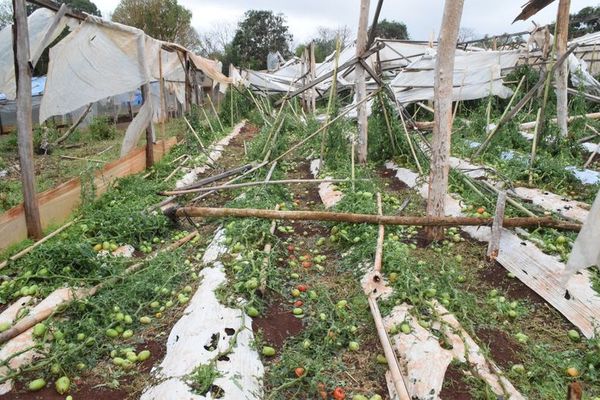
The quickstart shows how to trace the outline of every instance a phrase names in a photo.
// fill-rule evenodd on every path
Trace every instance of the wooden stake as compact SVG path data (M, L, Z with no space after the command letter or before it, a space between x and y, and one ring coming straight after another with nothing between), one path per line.
M358 137L358 159L359 163L363 164L367 162L368 148L368 123L366 102L362 102L366 97L366 93L365 70L361 63L357 63L355 69L355 81L356 99L359 104L357 109ZM361 4L357 38L356 43L356 56L361 57L366 50L367 41L368 41L367 29L369 14L369 10L370 0L361 0Z
M385 228L383 224L380 224L378 230L378 235L376 251L374 265L375 272L378 274L381 274L383 255L383 247L385 236ZM378 215L381 216L383 215L381 193L377 192L377 201Z
M154 163L153 139L152 130L152 122L151 120L146 128L146 170L152 167ZM142 85L141 89L142 97L142 104L146 104L146 101L150 101L150 86L147 82L146 84Z
M194 217L213 218L234 217L290 220L323 221L393 225L450 227L451 226L492 226L493 218L465 217L451 217L447 216L437 217L382 216L369 214L344 213L317 211L278 211L259 209L253 209L194 207L181 207L174 212L177 217ZM579 231L582 224L554 220L550 217L534 218L528 217L504 218L503 227L522 227L541 226L567 230Z
M536 154L537 150L537 146L540 134L540 130L539 129L541 125L540 121L542 116L542 108L540 108L537 113L536 124L536 129L533 137L531 155L529 165L529 184L532 185L533 183L533 170L535 162Z
M563 63L556 68L555 77L557 101L557 117L560 134L565 138L568 134L567 120L568 118L568 64ZM556 57L558 58L567 52L569 25L569 18L570 0L560 0L559 2L556 26Z
M272 243L268 242L264 247L263 252L266 253L261 266L260 275L260 282L259 291L264 295L266 291L267 283L267 276L266 271L269 264L270 254L272 250ZM269 231L271 235L274 235L277 224L277 220L273 220L270 227ZM278 203L275 207L275 211L278 211L280 209L280 205ZM266 184L269 180L270 176L269 174L265 180Z
M161 192L161 195L171 196L172 195L181 195L200 192L237 189L244 187L257 186L269 184L290 184L313 183L317 184L326 183L338 183L349 182L349 179L289 179L287 180L261 181L255 182L248 182L236 184L231 184L219 186L205 187L200 187L187 190L183 190L167 191Z
M13 46L16 82L17 108L16 114L18 138L18 150L24 203L24 207L28 236L34 239L41 239L43 235L37 196L36 194L32 136L32 114L31 83L32 73L29 63L30 56L28 26L25 0L13 0Z
M487 256L489 260L495 260L498 255L499 250L499 246L502 229L502 223L504 219L506 200L507 196L505 191L501 191L498 195L495 214L493 223L491 231L491 237L488 245Z
M221 131L224 131L224 128L222 123L213 103L210 95L207 96L207 97L211 106L212 110L215 115L221 129Z
M428 217L442 217L445 213L445 208L448 183L451 133L452 129L452 104L453 80L455 53L463 7L465 0L446 0L444 10L442 26L440 33L436 64L436 71L434 93L435 100L434 107L434 128L432 142L427 213ZM444 234L443 229L436 227L426 229L426 236L431 240L441 240Z

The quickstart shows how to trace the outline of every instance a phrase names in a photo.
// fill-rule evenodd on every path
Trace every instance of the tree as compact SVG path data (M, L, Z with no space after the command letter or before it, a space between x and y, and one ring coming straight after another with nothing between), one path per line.
M89 0L65 0L61 1L58 1L58 3L63 3L67 4L70 8L74 10L84 12L93 15L98 16L102 16L100 11L94 3Z
M384 39L409 40L409 36L406 25L404 23L396 21L389 21L384 19L378 23L375 29L375 37L378 37ZM370 27L369 32L372 31Z
M235 28L234 24L222 23L215 24L208 30L199 34L199 52L202 56L210 58L217 58L222 59L226 48L232 40L234 36Z
M226 49L226 61L225 65L232 63L239 66L251 69L266 69L267 65L267 55L271 52L279 52L285 57L290 55L289 45L292 40L292 36L286 23L286 17L282 14L275 14L271 11L263 10L249 10L244 15L244 19L238 23L238 27L232 42Z
M573 38L581 36L590 33L600 31L600 6L594 7L590 6L582 9L576 14L571 15L569 30L569 36Z
M176 43L193 50L197 47L199 41L197 32L192 28L191 23L192 14L190 10L180 5L177 0L121 0L114 12L112 16L113 21L138 28L142 30L149 35L156 39Z
M317 30L317 35L312 41L315 45L315 58L316 62L323 62L324 59L335 51L338 38L341 42L342 46L348 42L352 33L348 26L341 26L336 29L333 29L325 27L319 27ZM296 56L300 57L309 43L302 44L297 47L295 51Z
M474 29L466 27L462 27L459 29L458 42L459 43L461 43L478 39L479 36Z

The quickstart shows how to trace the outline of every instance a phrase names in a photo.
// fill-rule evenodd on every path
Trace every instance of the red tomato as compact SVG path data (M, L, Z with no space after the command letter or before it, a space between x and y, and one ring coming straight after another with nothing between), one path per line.
M294 302L294 307L302 307L303 303L303 301L299 300L298 300Z
M298 378L303 376L305 372L305 369L300 367L299 367L294 370L295 374Z
M308 290L308 286L303 284L301 284L297 286L297 289L302 292L306 292Z
M337 400L344 400L346 397L344 390L340 387L336 387L332 394L334 399Z

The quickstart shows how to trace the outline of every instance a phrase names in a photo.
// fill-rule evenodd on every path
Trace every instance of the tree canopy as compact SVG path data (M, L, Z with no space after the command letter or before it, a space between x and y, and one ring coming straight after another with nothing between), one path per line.
M235 35L231 43L226 47L226 64L230 63L247 68L254 69L266 69L268 53L278 51L285 57L290 54L289 46L292 39L286 20L283 14L275 14L271 11L261 10L249 10L244 14L244 18L239 22Z
M157 39L177 43L193 50L198 46L198 35L191 25L192 12L188 9L179 4L177 0L122 0L116 8L112 16L113 21L139 28L149 35Z
M316 36L312 41L315 45L315 58L316 62L321 62L329 55L335 51L338 38L339 38L342 48L351 39L351 30L346 26L342 26L335 29L324 27L319 27ZM299 45L295 51L296 56L300 57L310 42L308 43Z
M92 1L88 0L62 0L57 3L64 3L68 5L71 9L79 11L98 16L102 16L100 11L97 7Z
M582 9L577 13L570 16L570 29L569 33L570 37L578 37L590 33L600 31L600 6L590 6Z
M384 19L378 23L375 29L375 37L386 39L408 40L409 36L406 25L404 23L397 21L389 21L386 19ZM372 31L370 27L369 32Z

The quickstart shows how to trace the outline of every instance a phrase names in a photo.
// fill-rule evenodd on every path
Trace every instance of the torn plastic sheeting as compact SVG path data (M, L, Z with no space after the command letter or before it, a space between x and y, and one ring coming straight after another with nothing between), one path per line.
M3 54L0 58L0 93L2 93L10 100L14 100L16 96L16 90L13 49L12 30L12 24L10 24L0 31L0 54ZM34 54L41 45L45 35L52 24L55 14L56 13L45 8L39 8L29 15L27 20L29 37L30 53ZM54 41L62 32L67 25L72 27L77 25L76 21L67 17L63 17L51 37L50 42Z
M196 367L213 363L220 376L214 380L213 385L218 386L224 393L222 399L229 400L245 399L250 400L260 400L263 394L262 381L264 369L257 351L253 346L254 338L250 319L242 310L229 308L218 301L215 291L227 282L223 266L217 259L227 251L224 228L217 231L202 260L206 266L200 273L201 284L192 298L182 317L173 327L167 341L167 352L161 364L153 370L157 383L145 390L141 397L142 400L158 400L174 398L199 399L212 399L210 392L206 397L194 394L187 382ZM228 360L217 360L226 352Z
M588 169L581 169L574 166L569 166L565 168L568 171L572 172L576 179L577 179L582 183L586 185L595 185L600 183L600 172Z
M144 84L160 77L158 57L161 51L163 77L170 77L183 67L176 54L161 50L162 42L148 36L141 30L103 20L89 15L88 19L50 50L50 60L46 90L40 109L40 123L54 115L64 115L82 106L119 94L136 90Z
M476 370L478 375L487 383L496 395L515 400L525 399L503 375L497 366L487 360L476 343L460 325L454 316L443 307L435 302L435 313L440 316L442 323L437 321L433 323L434 328L444 333L452 345L450 350L442 348L439 343L439 338L433 336L431 332L421 326L418 322L409 312L413 306L403 304L395 307L390 314L383 320L388 331L395 325L406 322L411 326L411 334L398 333L391 338L397 353L406 373L407 388L411 396L420 399L439 399L448 365L454 359L463 362L467 362Z
M598 244L600 236L600 224L597 222L600 221L600 191L599 191L594 202L587 218L575 242L566 267L566 279L570 278L576 271L590 267L594 265L600 267L600 247Z
M148 101L141 107L137 115L129 125L126 131L123 141L120 154L122 158L135 148L146 128L151 124L153 111L152 106L152 102Z

